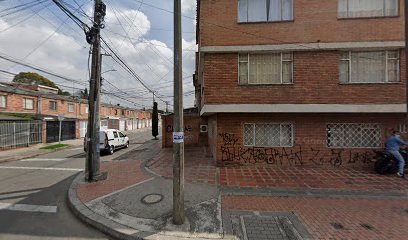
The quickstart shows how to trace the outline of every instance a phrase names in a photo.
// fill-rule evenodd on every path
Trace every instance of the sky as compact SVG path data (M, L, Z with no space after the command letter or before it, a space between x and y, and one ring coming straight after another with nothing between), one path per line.
M2 71L14 73L25 72L36 72L52 80L62 89L71 93L76 92L89 86L89 80L88 59L90 46L86 41L84 31L77 25L51 0L0 0L0 56L14 59L73 80L62 79L4 60L0 59L0 81L11 81L13 76ZM105 28L101 30L102 36L148 87L156 93L156 99L160 109L164 109L166 100L169 104L169 109L173 109L173 0L104 0L107 10L107 14L105 18ZM153 95L134 78L109 56L103 56L102 73L103 80L101 101L105 103L118 104L137 108L152 108ZM182 0L183 74L184 108L194 107L194 87L192 81L192 77L195 67L195 52L197 48L195 38L196 0ZM59 0L72 11L74 15L89 26L93 25L89 16L93 16L94 0Z

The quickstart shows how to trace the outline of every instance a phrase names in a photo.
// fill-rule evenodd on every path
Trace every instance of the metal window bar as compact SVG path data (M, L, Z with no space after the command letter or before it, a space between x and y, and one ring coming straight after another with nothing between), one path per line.
M346 124L338 123L328 124L326 129L327 139L327 146L333 148L377 148L381 146L381 128L380 124L369 124L361 123L363 124L355 123L344 123Z
M21 147L25 147L33 144L42 143L42 121L0 121L0 150Z

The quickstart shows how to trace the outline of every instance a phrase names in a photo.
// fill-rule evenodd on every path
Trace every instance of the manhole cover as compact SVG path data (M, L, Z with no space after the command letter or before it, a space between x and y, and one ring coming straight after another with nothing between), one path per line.
M360 224L362 227L368 230L374 230L374 227L372 225L364 223Z
M151 194L144 196L141 201L143 202L141 203L148 204L154 204L159 202L163 200L163 195L159 194Z
M340 230L344 230L345 229L343 225L339 223L330 223L335 229Z

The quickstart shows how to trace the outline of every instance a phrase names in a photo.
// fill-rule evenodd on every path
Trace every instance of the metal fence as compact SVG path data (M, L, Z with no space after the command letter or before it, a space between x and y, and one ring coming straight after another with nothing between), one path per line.
M28 146L32 144L42 143L42 121L0 121L0 150L12 148Z

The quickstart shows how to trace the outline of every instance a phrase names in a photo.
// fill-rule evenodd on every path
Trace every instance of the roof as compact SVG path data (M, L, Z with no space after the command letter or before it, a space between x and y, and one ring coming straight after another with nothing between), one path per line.
M12 121L10 120L17 121L15 120L24 121L29 121L34 119L28 118L19 117L15 116L11 116L6 114L0 114L0 121L5 121L9 120Z
M69 101L85 103L89 102L85 99L83 99L76 97L59 95L55 94L31 90L24 88L21 87L22 84L0 82L0 92L4 92L23 95L39 97L61 100L65 101ZM143 110L121 106L105 103L101 103L101 106L114 108L126 110L131 110L140 112Z

